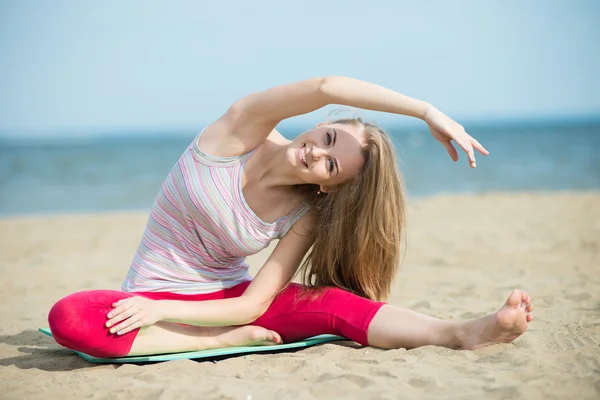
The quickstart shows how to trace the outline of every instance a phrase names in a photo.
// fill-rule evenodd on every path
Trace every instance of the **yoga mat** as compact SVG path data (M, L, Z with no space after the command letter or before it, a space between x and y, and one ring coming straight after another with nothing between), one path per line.
M242 354L284 350L302 348L333 341L346 340L345 338L333 335L319 335L301 341L277 345L263 346L258 346L236 347L207 350L188 352L141 356L136 356L113 358L101 358L92 356L81 352L75 351L79 356L88 361L94 363L133 363L156 362L183 359L199 359ZM49 336L53 336L51 332L48 328L39 328L39 331Z

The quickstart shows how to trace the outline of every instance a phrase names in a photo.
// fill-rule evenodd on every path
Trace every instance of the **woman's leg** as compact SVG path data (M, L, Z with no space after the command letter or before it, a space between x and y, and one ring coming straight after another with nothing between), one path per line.
M81 292L68 296L57 303L52 309L49 316L50 327L58 343L70 348L101 357L116 357L128 355L154 354L246 345L266 344L295 341L321 334L336 334L365 345L383 348L411 348L426 345L436 345L454 348L474 348L492 343L512 341L526 330L527 324L533 318L528 314L534 309L529 296L517 290L513 291L502 308L496 313L477 320L461 322L441 320L389 305L368 300L336 288L325 289L317 296L303 295L301 285L291 283L274 301L267 312L250 326L242 327L196 327L162 322L141 330L136 330L121 336L110 334L104 323L113 302L134 295L129 293L110 291ZM247 283L207 296L182 296L191 301L197 301L241 296L247 287ZM175 296L168 293L164 296Z
M217 335L218 347L260 344L266 341L291 342L322 334L336 334L365 345L383 348L412 348L428 345L435 345L458 349L471 349L494 343L511 342L525 331L532 318L530 313L533 309L530 296L515 289L498 312L479 319L467 321L454 321L442 320L390 305L366 299L337 288L329 288L314 296L303 292L303 286L291 283L274 301L267 312L249 326L236 329L252 328L246 332L227 327L216 328L210 333L204 332L204 346L215 346L206 340L206 335ZM143 342L136 339L132 353L139 343L140 348L153 348L163 341L174 339L176 336L165 336L158 328L178 332L178 340L199 334L201 327L186 327L179 325L161 328L158 324L141 333L146 334ZM240 296L246 289L247 283L223 291L223 298ZM265 331L256 330L262 327Z
M300 284L292 283L274 299L267 311L251 324L278 332L284 342L293 342L313 336L324 334L332 334L342 336L363 345L369 345L367 335L369 324L378 311L383 307L385 303L372 301L358 296L338 288L325 288L317 290L309 289Z
M510 343L524 332L532 318L529 314L533 309L531 298L519 290L514 290L498 312L476 320L466 321L453 321L443 320L427 316L408 310L388 305L382 307L372 320L368 332L368 340L370 345L383 348L413 348L428 345L442 346L454 349L472 349L495 343Z
M318 298L301 296L301 285L292 284L274 300L267 312L252 324L279 332L285 343L320 334L334 334L342 336L362 344L383 348L412 348L427 345L435 345L453 348L470 349L493 343L510 342L524 332L532 318L529 314L533 309L530 298L524 293L518 290L513 291L501 309L496 313L477 320L459 322L442 320L393 306L368 300L339 289L326 289Z
M51 309L48 316L49 326L55 340L60 344L65 347L99 357L116 357L125 355L135 336L135 332L121 336L111 335L104 325L107 320L106 315L111 308L112 303L124 298L132 297L132 294L114 291L97 290L99 291L84 291L71 294L58 301Z
M201 350L235 346L273 344L280 343L281 339L278 334L261 327L252 326L238 327L196 327L164 322L142 329L133 331L121 336L110 333L105 325L107 319L106 314L112 309L111 304L121 299L130 297L135 294L115 291L96 290L75 293L62 299L53 306L48 317L50 328L56 341L65 347L99 357L115 357ZM168 293L153 293L146 296L156 298L167 297L192 300L208 296L175 295ZM223 293L217 293L209 295L214 299Z

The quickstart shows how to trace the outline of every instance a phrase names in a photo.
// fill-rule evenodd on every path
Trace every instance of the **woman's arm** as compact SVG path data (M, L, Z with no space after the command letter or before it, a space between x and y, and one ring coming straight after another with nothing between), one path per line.
M199 326L232 326L249 324L264 314L276 296L292 279L308 249L312 246L314 238L312 234L313 216L310 212L294 224L291 230L281 239L272 253L244 293L238 298L202 301L156 300L151 300L138 295L118 301L112 305L113 309L107 315L106 327L110 328L110 333L125 334L135 329L149 326L161 320Z
M264 314L277 294L289 283L313 241L313 235L309 234L312 214L308 213L296 223L290 231L281 239L272 253L242 296L235 298L216 300L196 301L159 300L158 304L161 320L200 326L228 326L249 324Z
M424 118L428 104L375 84L345 77L330 76L326 77L316 78L275 87L259 93L253 93L241 99L232 106L233 113L239 118L277 125L282 120L314 111L329 104L337 104L371 110L386 112Z
M245 153L259 146L282 120L314 111L330 104L335 104L406 115L424 119L428 103L414 99L378 85L346 77L331 76L315 78L278 86L259 92L250 94L235 102L220 119L204 131L201 141L204 150L210 154L220 154L223 148L228 149L229 155Z
M219 120L207 128L200 139L203 149L210 154L225 156L238 155L248 152L262 144L279 122L285 119L310 112L330 104L337 104L410 116L422 119L426 122L436 140L440 141L454 161L458 161L458 153L450 141L455 141L467 154L471 167L476 167L474 149L485 155L490 154L479 142L466 133L463 127L430 104L407 96L375 84L345 77L332 76L311 79L279 86L257 93L251 94L235 102Z
M410 116L422 119L424 118L429 104L423 101L415 99L378 85L346 77L325 77L319 90L327 97L328 104L337 104L350 106L364 109L391 113Z

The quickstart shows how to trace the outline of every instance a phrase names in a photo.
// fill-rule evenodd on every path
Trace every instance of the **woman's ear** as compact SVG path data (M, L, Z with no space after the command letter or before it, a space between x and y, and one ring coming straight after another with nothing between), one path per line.
M325 193L330 193L332 191L331 188L332 187L326 186L320 186L320 192Z

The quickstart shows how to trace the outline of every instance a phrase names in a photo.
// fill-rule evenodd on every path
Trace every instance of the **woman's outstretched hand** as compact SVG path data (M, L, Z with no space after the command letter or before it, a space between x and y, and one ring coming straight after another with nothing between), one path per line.
M445 114L431 105L425 113L424 120L427 124L434 138L442 144L449 154L453 161L457 161L459 157L456 149L451 142L453 139L467 154L469 163L472 168L476 168L476 163L474 149L487 156L489 153L479 142L468 134L463 127Z
M106 327L110 328L110 332L122 335L136 329L152 325L161 319L159 314L158 305L156 301L139 296L132 297L120 300L112 304L113 309L106 315L109 319L106 323Z

